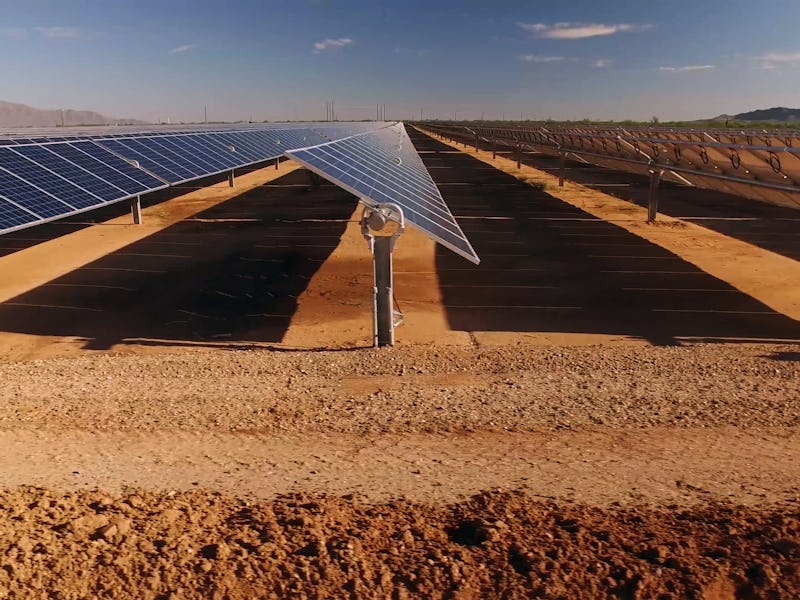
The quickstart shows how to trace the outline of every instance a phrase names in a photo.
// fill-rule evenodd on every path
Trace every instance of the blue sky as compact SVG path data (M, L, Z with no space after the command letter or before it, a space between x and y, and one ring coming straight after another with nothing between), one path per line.
M0 99L45 108L75 108L96 110L112 116L192 122L201 119L206 104L210 120L324 118L326 100L334 97L339 119L374 117L376 103L387 103L389 118L435 117L486 118L623 119L694 119L758 108L800 105L800 0L672 0L666 3L637 0L415 0L386 2L379 0L194 0L0 0Z

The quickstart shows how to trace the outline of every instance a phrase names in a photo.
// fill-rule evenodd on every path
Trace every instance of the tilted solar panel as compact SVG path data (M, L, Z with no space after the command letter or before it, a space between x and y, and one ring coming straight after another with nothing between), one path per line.
M310 147L287 151L286 155L327 179L356 195L367 207L388 203L400 205L407 221L438 242L474 263L479 263L479 258L454 218L412 144L402 123L396 123L377 130Z
M43 130L22 130L15 134L0 134L0 234L96 208L180 183L226 172L280 157L288 149L312 145L371 130L382 125L374 123L338 123L334 125L302 123L249 125L155 127L145 130L121 127Z

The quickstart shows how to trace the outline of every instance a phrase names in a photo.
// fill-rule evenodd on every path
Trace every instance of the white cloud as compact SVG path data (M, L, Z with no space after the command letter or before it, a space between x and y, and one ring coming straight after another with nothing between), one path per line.
M559 62L567 60L565 57L557 56L544 56L528 54L526 55L522 55L518 58L523 62L534 63L550 63Z
M318 54L327 50L345 47L353 44L353 40L349 38L337 38L333 39L329 38L322 41L314 43L313 53Z
M626 33L646 31L652 29L654 25L646 24L632 24L628 23L612 24L559 22L554 24L532 23L518 23L517 25L524 30L533 33L538 37L553 39L580 39L601 36L613 35L619 33Z
M717 67L714 65L688 65L686 66L677 67L665 66L659 67L659 70L665 72L681 72L700 71L716 69Z
M189 52L197 48L197 45L193 44L187 44L173 48L168 52L171 54L176 54Z
M20 40L24 40L29 38L29 31L24 28L4 28L0 30L0 35L11 39Z
M800 64L800 52L795 53L770 53L756 57L757 60L769 63L795 63Z
M606 68L611 65L613 61L606 58L596 59L596 60L592 61L591 65L596 68Z
M766 70L775 70L781 67L800 67L800 52L787 53L775 52L749 58L760 63L760 68Z
M57 39L64 40L77 39L83 37L83 33L78 29L73 27L57 26L50 26L48 27L36 27L35 30L43 37L50 39Z

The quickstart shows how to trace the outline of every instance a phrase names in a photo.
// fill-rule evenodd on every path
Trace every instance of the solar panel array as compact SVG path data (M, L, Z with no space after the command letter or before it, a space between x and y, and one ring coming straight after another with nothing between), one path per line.
M455 220L410 140L402 122L376 130L310 147L287 151L287 155L322 176L359 197L364 204L374 208L381 204L396 204L402 208L405 220L438 242L474 263L479 263L479 258Z
M201 127L116 133L114 128L100 132L92 129L65 136L63 131L47 132L18 132L0 135L0 234L90 210L174 185L233 170L280 157L288 149L322 143L367 131L385 125L377 123L337 123L333 124L276 124L217 128Z
M552 125L516 127L492 127L426 124L429 129L467 141L477 138L514 147L519 146L553 154L566 152L593 163L630 172L645 174L652 168L664 169L666 175L674 181L789 206L800 206L800 132L777 130L699 130L637 127L633 128L590 126L564 126Z

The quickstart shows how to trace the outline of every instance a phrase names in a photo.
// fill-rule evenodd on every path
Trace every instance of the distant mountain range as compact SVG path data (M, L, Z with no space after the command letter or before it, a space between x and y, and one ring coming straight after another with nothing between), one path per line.
M760 121L791 122L800 121L800 109L794 109L783 107L774 107L776 108L761 109L734 115L721 115L712 119L719 121L729 120L740 121Z
M145 122L132 119L110 118L96 112L68 109L45 110L35 108L22 104L0 101L0 127L4 128L25 127L50 127L87 125L142 124Z

